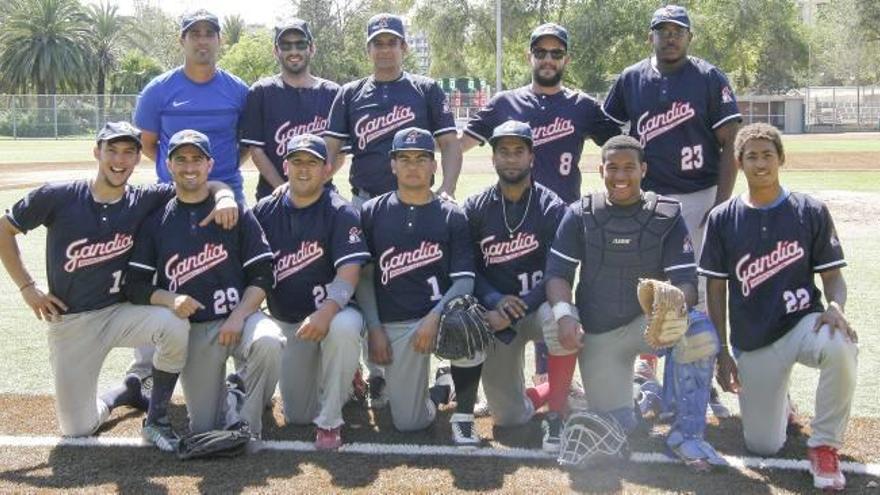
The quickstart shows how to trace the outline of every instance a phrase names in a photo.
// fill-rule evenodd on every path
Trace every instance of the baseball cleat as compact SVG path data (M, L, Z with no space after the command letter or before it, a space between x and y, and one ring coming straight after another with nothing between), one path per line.
M487 401L483 399L475 405L474 410L474 417L487 417L492 414L491 409Z
M455 413L450 419L452 434L452 439L456 446L463 448L475 448L480 444L481 440L475 429L474 422L474 416L469 414Z
M362 370L359 366L355 372L352 382L351 392L349 396L348 402L355 403L363 405L367 403L368 397L368 389L369 387L367 383L364 379Z
M810 471L813 476L814 487L823 490L841 491L845 488L846 482L845 477L840 469L840 462L837 449L826 445L816 447L812 447L808 449L808 455L810 463Z
M342 445L341 430L341 426L329 429L319 428L321 427L316 428L316 438L314 445L317 450L336 450Z
M142 435L143 439L152 445L156 446L160 451L167 452L176 452L180 439L174 432L171 426L170 422L156 423L146 423L145 419L142 430Z
M562 419L559 413L551 412L544 417L542 424L543 435L542 444L542 450L547 453L556 454L560 451L560 438L563 426Z
M372 409L381 409L388 405L388 398L386 393L385 395L385 379L379 375L375 377L370 377L367 382L369 394L368 403L368 407Z
M438 407L452 402L456 399L453 379L451 373L451 368L445 366L437 369L435 376L435 381L433 386L429 390L430 399Z
M709 407L712 413L715 417L720 419L729 418L731 414L730 410L722 403L721 403L717 389L713 386L710 391Z

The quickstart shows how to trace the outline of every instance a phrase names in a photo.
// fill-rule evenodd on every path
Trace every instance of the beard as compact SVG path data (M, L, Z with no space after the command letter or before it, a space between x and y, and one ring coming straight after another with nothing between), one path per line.
M302 61L298 63L294 64L287 63L286 61L281 62L281 66L283 71L291 75L300 75L304 73L308 68L310 64L310 57L304 56Z
M545 77L540 74L541 70L540 68L536 69L533 69L532 76L534 82L538 85L544 87L553 87L558 85L561 81L563 77L564 72L565 71L561 69L557 71L553 75L549 77Z
M510 176L504 173L499 173L498 176L501 183L508 185L516 185L521 184L530 177L531 172L531 168L527 168L516 175Z

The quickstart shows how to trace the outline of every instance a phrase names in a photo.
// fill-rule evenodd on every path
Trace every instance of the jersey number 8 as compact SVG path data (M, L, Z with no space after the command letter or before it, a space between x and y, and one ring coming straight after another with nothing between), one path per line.
M573 159L573 154L569 152L565 152L560 155L559 175L564 176L568 176L571 171Z

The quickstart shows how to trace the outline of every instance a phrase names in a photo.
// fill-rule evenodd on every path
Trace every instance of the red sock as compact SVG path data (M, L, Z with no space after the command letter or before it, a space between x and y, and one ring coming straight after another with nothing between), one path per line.
M656 355L648 353L649 354L641 354L638 358L642 360L649 363L652 369L656 372L658 361L659 358Z
M550 412L555 412L562 413L565 409L573 376L574 369L577 362L578 353L562 356L548 355L549 408Z
M545 382L541 384L527 389L526 394L532 403L536 411L548 402L550 387L549 382Z

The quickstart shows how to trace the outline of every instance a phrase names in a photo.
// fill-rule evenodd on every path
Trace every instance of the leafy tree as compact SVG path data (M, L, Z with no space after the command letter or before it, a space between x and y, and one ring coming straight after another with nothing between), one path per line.
M102 2L97 5L90 5L87 11L89 22L91 26L91 41L94 61L96 65L95 80L95 90L98 96L98 121L103 122L105 109L104 98L107 75L115 69L126 44L135 44L138 37L143 35L130 17L118 14L118 5Z
M117 69L112 72L110 76L110 89L113 94L138 94L149 81L163 72L163 69L157 60L144 54L137 50L128 50L119 61Z
M240 15L236 14L225 18L223 22L221 31L223 36L223 41L227 47L231 47L239 42L245 30L245 23L243 18Z
M172 17L149 0L134 0L134 21L144 34L137 41L136 45L128 48L138 48L145 54L158 60L163 69L167 70L182 64L183 60L182 50L179 43L180 35L180 24L178 18Z
M263 77L271 75L277 71L276 62L272 52L273 40L270 34L266 31L260 31L259 33L243 35L239 42L230 48L218 62L219 66L244 80L247 84L251 84Z

